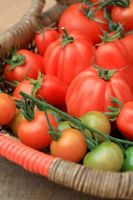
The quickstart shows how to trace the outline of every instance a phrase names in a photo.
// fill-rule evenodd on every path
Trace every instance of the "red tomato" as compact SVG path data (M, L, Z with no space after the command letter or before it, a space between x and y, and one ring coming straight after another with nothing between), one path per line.
M54 41L58 38L59 34L56 30L52 29L46 29L45 31L45 29L41 32L36 33L35 38L35 43L39 53L42 55L44 55L45 52L48 46Z
M29 121L25 119L22 120L20 126L19 124L18 132L18 136L22 143L23 143L26 145L36 149L42 149L49 146L52 140L52 139L49 133L48 132L49 127L44 113L43 111L37 111L35 114L34 119L30 121ZM52 126L56 127L58 126L56 121L54 117L49 113L48 112L48 116L50 121L52 125Z
M38 55L28 50L19 50L11 59L11 64L7 64L5 67L4 72L5 79L9 81L22 81L27 77L33 78L36 79L38 75L38 71L42 71L42 65L43 65L41 56ZM13 69L9 69L12 67L13 67Z
M95 50L93 46L90 42L85 39L85 37L80 34L76 32L71 32L70 35L65 34L63 35L49 46L46 51L44 57L44 64L46 72L46 74L50 75L54 75L58 77L61 80L68 84L70 84L70 83L77 74L87 68L93 61L95 54Z
M77 3L70 6L65 10L60 18L59 23L59 30L61 33L61 28L64 27L69 31L76 30L84 34L88 37L88 39L92 41L93 44L95 44L101 41L100 37L98 36L102 35L102 30L108 30L108 23L104 16L103 10L97 10L95 13L93 18L87 17L84 12L87 7L87 5L84 5L80 3ZM94 7L91 8L94 9Z
M120 71L122 76L124 76L128 82L132 89L133 89L133 83L132 78L133 68L130 63L129 58L128 52L126 47L121 40L116 40L112 42L108 42L101 45L97 48L96 53L96 64L102 68L112 70L112 69Z
M6 125L11 122L11 121L14 117L16 112L16 106L15 102L12 97L5 93L1 92L0 95L0 126L2 125Z
M74 162L79 162L85 155L87 151L87 145L84 137L82 133L78 130L72 128L68 128L63 130L62 133L61 137L56 141L53 140L50 145L50 151L53 156L60 157L60 158Z
M133 52L132 54L133 50L133 34L129 34L131 35L128 35L122 38L121 40L122 42L125 46L128 52L128 58L131 63L132 66L133 64Z
M121 134L123 134L127 139L128 137L128 139L133 141L133 101L128 101L130 102L125 103L122 108L118 116L116 121L118 129L120 130Z
M36 94L36 97L41 98L43 98L49 103L60 108L64 108L66 107L65 103L65 99L68 87L67 84L60 80L56 77L52 75L45 75L42 83Z
M11 129L14 135L18 136L18 131L19 125L20 125L22 120L24 117L21 111L22 110L17 110L15 115L13 119L10 124Z
M80 73L72 82L68 89L68 91L66 97L66 102L68 113L77 117L80 117L86 113L90 111L99 111L103 112L108 110L108 107L112 105L111 98L111 97L115 97L121 101L122 103L126 103L128 101L133 99L133 95L131 90L124 78L123 78L119 72L114 73L111 77L107 71L103 71L99 72L95 69L90 67L89 69L85 71Z
M17 98L18 99L22 99L22 95L21 97L20 92L22 91L26 93L31 95L33 87L34 87L30 82L30 80L25 80L19 83L18 84L14 90L13 92L13 96Z
M125 31L129 31L133 29L133 1L131 0L129 6L127 8L123 8L118 6L113 7L111 13L112 19L114 22L121 23L123 26L125 30Z

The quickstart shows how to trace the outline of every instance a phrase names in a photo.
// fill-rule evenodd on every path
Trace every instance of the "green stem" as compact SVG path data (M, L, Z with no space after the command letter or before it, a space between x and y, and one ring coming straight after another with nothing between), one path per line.
M133 142L129 141L116 138L113 137L109 135L105 135L105 134L94 129L89 127L80 120L80 119L73 117L62 111L47 103L43 102L42 102L39 100L30 95L23 92L20 92L20 94L24 97L28 98L33 101L38 105L42 107L42 109L50 109L54 111L55 112L56 112L61 115L68 120L77 126L82 130L87 129L92 132L97 134L98 135L102 137L107 141L111 141L110 140L119 144L119 143L124 144L133 145Z
M68 34L68 33L64 27L62 27L62 30L64 34L63 33L62 39L62 43L63 47L67 46L69 43L73 43L74 42L74 38Z

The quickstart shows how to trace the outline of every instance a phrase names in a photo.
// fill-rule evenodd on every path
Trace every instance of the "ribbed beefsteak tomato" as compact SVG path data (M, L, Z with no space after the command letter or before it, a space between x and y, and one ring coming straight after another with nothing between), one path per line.
M102 70L100 69L98 70L92 67L89 68L89 69L79 74L73 81L69 87L67 92L66 99L67 110L69 114L78 117L80 117L86 113L90 111L107 111L108 107L112 105L112 98L110 97L115 97L121 101L123 103L133 99L133 95L131 90L124 78L123 78L119 72L115 72L106 70Z
M45 53L44 58L44 63L46 74L54 75L58 77L59 79L64 81L65 83L70 84L70 83L76 75L88 67L93 62L95 55L95 50L92 44L83 35L76 32L71 32L70 35L64 30L64 34L58 39L51 44L50 44Z

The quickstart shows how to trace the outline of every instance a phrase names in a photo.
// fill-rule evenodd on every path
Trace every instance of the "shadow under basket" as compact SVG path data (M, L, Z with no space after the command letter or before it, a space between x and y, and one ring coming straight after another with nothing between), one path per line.
M54 182L87 194L90 199L127 199L133 199L133 172L114 172L94 170L89 169L80 164L76 164L62 159L53 157L46 153L35 150L23 144L13 136L4 134L0 134L0 156L1 156L19 165L30 172L38 174L46 177L50 180ZM2 73L2 59L6 56L10 54L12 48L15 47L19 49L22 48L34 48L34 43L33 41L37 25L40 23L41 19L46 27L54 22L56 23L64 9L69 5L76 2L80 2L81 1L64 0L56 1L54 6L47 11L42 14L42 10L45 4L45 0L32 0L30 6L28 10L22 17L18 23L4 32L0 34L0 56L1 62L0 71L1 75L0 82L0 87L3 88L4 87Z

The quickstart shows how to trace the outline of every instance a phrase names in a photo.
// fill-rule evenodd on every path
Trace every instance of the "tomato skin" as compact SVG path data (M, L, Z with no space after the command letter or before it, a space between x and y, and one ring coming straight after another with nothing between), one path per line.
M38 75L38 71L42 71L43 61L40 55L38 55L28 50L22 49L17 51L17 55L24 55L25 57L25 59L24 64L16 66L14 69L10 70L10 64L7 64L4 69L4 73L5 79L12 82L12 81L16 81L20 82L24 80L24 79L28 77L31 78L36 79Z
M87 6L80 3L75 3L67 8L63 13L60 18L59 23L59 30L61 33L61 27L65 27L68 31L76 30L87 36L89 40L91 40L93 44L95 44L101 41L99 35L102 35L102 29L107 31L108 29L108 24L105 18L104 19L104 14L102 10L98 10L95 14L95 18L99 19L99 20L103 21L103 23L97 22L94 20L86 17L81 9L82 6L86 6L85 7Z
M111 130L111 126L110 122L108 118L104 113L96 111L93 111L85 113L80 119L84 122L82 123L85 123L88 127L93 128L93 129L103 133L107 135L110 135ZM101 141L105 140L104 139L96 134L96 136L98 136L97 138Z
M132 67L133 65L133 58L132 54L133 50L133 34L129 34L131 35L128 35L122 38L121 40L122 42L125 46L128 52L128 58L131 63Z
M46 29L45 31L45 29L41 32L36 33L35 38L35 43L37 47L38 51L41 55L45 55L44 54L48 46L59 37L59 34L56 30L52 29Z
M20 93L22 91L30 95L31 95L33 87L33 86L30 82L30 80L25 80L19 83L18 84L14 90L13 93L13 97L17 97L16 98L21 100L22 99L22 95L21 97Z
M133 22L132 24L133 20L133 1L130 1L130 5L126 8L124 8L116 6L112 8L112 12L111 13L112 19L114 22L121 23L123 26L126 32L127 30L127 32L133 29Z
M120 147L116 144L112 142L103 142L93 150L91 152L87 153L83 161L83 164L87 167L94 169L109 171L121 171L119 170L123 167L122 166L124 159L123 153Z
M69 128L62 131L62 135L59 140L55 141L53 140L50 145L50 151L53 156L60 157L60 158L74 162L78 162L83 158L87 151L87 145L83 135L79 130L71 128Z
M130 140L132 140L133 142L133 101L128 101L130 102L125 103L122 108L117 118L116 122L117 126L121 133L123 135Z
M126 47L121 40L116 40L116 41L105 43L104 44L99 46L96 51L95 57L96 61L96 65L101 66L99 67L111 70L113 69L115 70L119 70L121 74L127 81L132 89L133 91L133 83L132 78L133 68L129 59L128 51Z
M14 117L16 112L16 106L15 102L12 97L5 93L1 92L0 95L0 126L9 124Z
M44 113L43 111L36 111L35 116L33 120L29 121L25 119L22 120L20 126L19 124L18 132L18 136L21 142L28 146L29 146L35 149L42 149L49 146L52 140L52 139L49 133L48 132L49 127ZM57 123L54 117L49 113L48 112L48 116L51 123L54 127L57 127Z
M115 97L121 101L123 103L125 103L133 99L133 94L128 84L119 72L114 73L114 75L109 79L111 80L106 81L100 78L95 68L90 67L90 68L85 71L80 73L72 82L68 89L66 97L66 102L67 110L69 114L77 117L81 117L82 116L86 113L90 111L98 111L103 112L108 111L108 107L112 105L111 101L111 97Z
M53 75L57 77L61 80L65 82L66 84L70 84L70 83L76 75L85 69L93 62L95 54L95 50L93 46L90 42L85 39L85 37L80 34L76 32L72 32L68 34L74 38L74 42L70 43L65 46L62 45L62 36L50 45L49 46L46 51L44 57L44 62L45 70L47 75Z
M45 75L42 83L40 88L39 89L36 94L36 97L44 98L47 102L51 104L60 108L64 108L66 107L65 103L65 99L68 87L68 85L62 81L57 78L56 76L50 75Z
M14 135L17 136L18 136L18 130L19 126L21 123L22 119L24 119L24 117L21 111L22 110L17 110L15 115L13 119L10 124L11 129Z

